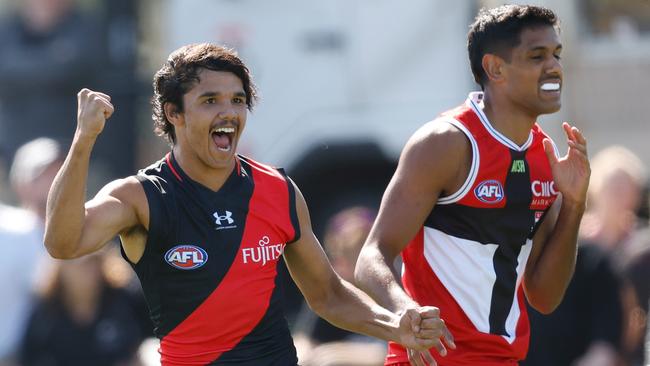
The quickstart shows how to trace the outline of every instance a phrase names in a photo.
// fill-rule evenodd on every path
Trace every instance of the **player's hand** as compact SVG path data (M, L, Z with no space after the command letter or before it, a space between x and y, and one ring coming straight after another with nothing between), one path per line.
M445 345L450 348L455 349L453 338L440 316L439 308L427 306L413 309L408 309L401 313L400 324L400 343L407 348L409 359L412 365L417 366L436 365L435 361L429 352L429 348L435 348L440 355L444 356L448 353Z
M77 94L78 100L77 131L83 136L96 137L101 133L104 127L106 120L113 114L114 108L110 101L111 97L103 93L97 92L84 88Z
M584 205L586 201L587 190L591 173L587 150L587 142L579 129L564 122L562 126L567 137L568 151L566 155L559 158L555 155L553 146L550 140L546 139L543 142L545 151L550 164L556 189L562 194L563 202L568 202L580 205Z

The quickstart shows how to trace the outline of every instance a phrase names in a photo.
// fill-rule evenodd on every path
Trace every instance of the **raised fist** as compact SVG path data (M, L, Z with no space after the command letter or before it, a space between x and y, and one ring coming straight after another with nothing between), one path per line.
M84 88L78 94L78 105L77 130L83 135L91 137L95 137L101 133L104 127L106 120L113 114L114 108L110 101L111 97L101 92L97 92Z

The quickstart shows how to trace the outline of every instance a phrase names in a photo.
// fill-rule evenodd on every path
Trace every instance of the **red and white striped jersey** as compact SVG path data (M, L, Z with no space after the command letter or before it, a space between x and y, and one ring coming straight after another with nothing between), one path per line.
M471 93L465 104L441 115L434 123L449 123L463 132L471 143L472 161L468 176L458 192L440 198L416 236L403 251L403 284L408 294L422 305L432 305L440 308L441 315L454 337L457 349L451 350L446 357L437 357L437 350L432 352L439 365L495 365L514 364L525 357L528 348L529 326L521 282L532 244L532 238L545 213L557 196L549 163L541 142L548 137L536 123L533 127L526 142L519 146L493 128L482 109L482 92ZM403 348L391 343L386 364L405 362L407 358Z

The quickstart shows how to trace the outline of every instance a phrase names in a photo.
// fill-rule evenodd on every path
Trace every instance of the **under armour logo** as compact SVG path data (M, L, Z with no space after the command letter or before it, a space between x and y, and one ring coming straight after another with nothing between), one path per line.
M222 225L222 221L226 220L229 225L230 225L234 223L234 219L231 218L232 214L233 213L229 211L225 211L225 215L221 215L217 212L216 211L213 215L215 219L216 224L218 225Z

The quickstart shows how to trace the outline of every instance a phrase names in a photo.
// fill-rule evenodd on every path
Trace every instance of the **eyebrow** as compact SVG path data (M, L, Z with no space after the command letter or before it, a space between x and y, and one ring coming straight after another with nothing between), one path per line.
M529 52L542 51L546 50L548 48L544 46L536 46L538 47L534 47L528 50ZM563 48L562 44L558 44L555 48L554 51L561 51Z
M207 91L198 96L198 98L206 98L220 96L224 93L212 91ZM242 91L237 91L239 92L235 92L234 95L236 97L241 97L246 98L246 93Z

